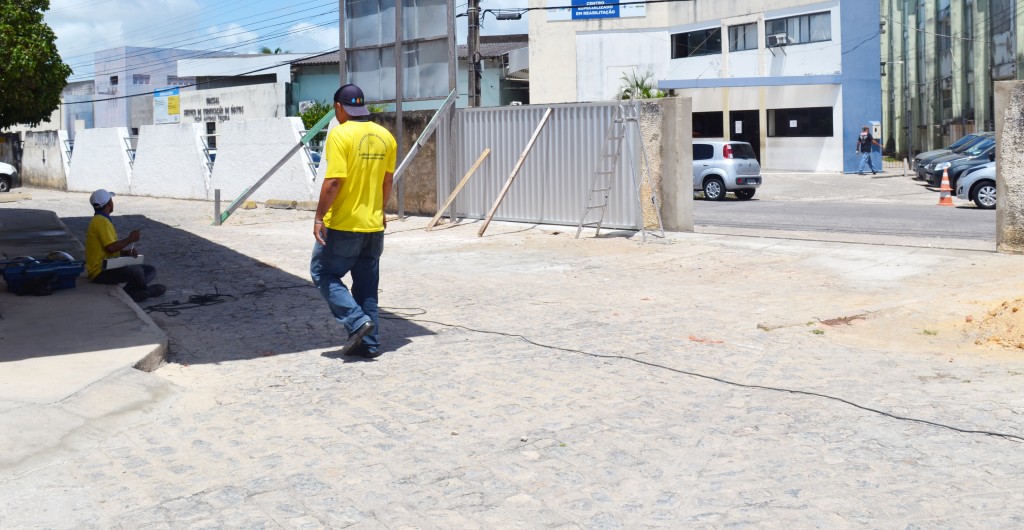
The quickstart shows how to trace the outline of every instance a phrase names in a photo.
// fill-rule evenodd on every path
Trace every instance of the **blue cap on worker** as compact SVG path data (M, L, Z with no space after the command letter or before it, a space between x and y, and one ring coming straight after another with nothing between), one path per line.
M335 94L335 102L340 103L347 114L352 117L367 116L370 114L365 105L364 95L361 89L357 86L353 84L346 84L339 89Z

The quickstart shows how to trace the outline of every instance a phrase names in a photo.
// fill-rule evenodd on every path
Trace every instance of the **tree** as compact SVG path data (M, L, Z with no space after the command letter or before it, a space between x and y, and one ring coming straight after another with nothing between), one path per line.
M43 12L49 9L49 0L0 0L0 66L0 130L19 124L37 125L41 122L48 121L51 113L60 106L61 93L73 70L61 60L55 43L56 37L52 30L43 20Z
M624 73L621 80L620 90L622 94L622 99L628 99L631 97L635 99L653 99L666 97L666 93L656 88L653 82L653 72L649 71L638 75L635 70L628 73Z
M283 50L278 47L272 50L268 47L265 46L260 49L261 54L284 54L291 53L287 50Z

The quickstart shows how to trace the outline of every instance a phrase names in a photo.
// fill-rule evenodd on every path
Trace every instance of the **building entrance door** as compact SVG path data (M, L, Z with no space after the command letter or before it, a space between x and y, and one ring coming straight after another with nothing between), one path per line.
M729 116L729 139L735 141L742 141L750 143L757 159L761 163L760 142L760 135L759 112L756 110L745 110L743 111L730 111Z

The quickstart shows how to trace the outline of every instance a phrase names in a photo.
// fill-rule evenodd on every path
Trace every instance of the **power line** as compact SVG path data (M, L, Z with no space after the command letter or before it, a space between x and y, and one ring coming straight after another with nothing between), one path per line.
M180 86L176 88L188 88L228 79L238 78L263 71L291 64L300 61L337 53L338 48L334 48L304 57L298 60L285 61L272 65L266 66L237 74L211 78L203 83L194 83ZM108 98L73 102L61 102L59 106L66 106L91 103L95 103L128 99L137 97L152 96L154 92L150 91L145 93L116 96Z
M210 33L201 34L181 40L168 42L146 47L179 47L196 42L207 40L216 35L245 28L239 26L239 28L230 28ZM301 5L313 3L320 3L316 7L323 7L334 4L336 5L333 1L324 3L323 0L309 0L291 6L258 13L249 16L231 20L224 22L228 24L237 24L242 21L275 12L294 8ZM193 35L204 30L216 29L221 25L213 25L193 30L160 34L139 43L141 44L156 42L165 37L175 37L183 35ZM70 59L91 57L95 52L91 54L83 54L71 56L64 58L66 63L73 68L77 66L86 66L93 63L85 62L73 64L69 62ZM295 12L259 20L251 23L256 24L273 20L279 20L283 16L289 16L301 13ZM135 52L132 56L139 56L154 53L152 50ZM303 15L294 21L302 21L308 19L309 15ZM334 9L327 14L338 12ZM324 16L322 14L312 16Z
M201 59L216 59L209 55L244 47L252 44L290 35L300 35L315 29L335 25L334 20L301 28L293 28L276 32L212 50L198 50L178 57L172 60ZM128 66L122 69L104 71L103 75L127 73L141 70L147 67L167 63L166 59L155 58L147 62ZM280 24L271 25L260 29L286 24L291 24L291 21ZM75 76L81 78L86 76Z

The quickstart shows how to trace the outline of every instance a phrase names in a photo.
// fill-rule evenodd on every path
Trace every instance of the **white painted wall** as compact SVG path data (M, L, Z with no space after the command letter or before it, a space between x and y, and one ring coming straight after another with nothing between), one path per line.
M651 31L642 33L631 32L623 33L597 33L579 34L576 38L576 46L579 57L592 57L594 60L579 60L576 66L577 91L576 100L580 102L605 101L614 99L622 82L621 77L626 73L635 71L639 74L650 72L654 74L651 81L655 84L666 72L669 58L668 33Z
M211 197L214 189L221 189L222 198L231 201L260 178L285 154L300 141L303 126L300 118L285 118L230 121L219 124L218 151L211 182ZM265 201L270 199L307 201L315 199L313 188L313 174L302 153L298 152L250 198L256 201Z
M766 137L761 156L762 169L819 172L841 172L843 167L843 132L841 87L837 85L796 85L794 86L699 89L689 89L676 91L682 97L691 97L693 112L722 112L727 119L730 111L747 110L760 110L763 106L764 110L809 107L833 107L833 137ZM768 123L762 123L764 130L768 129Z
M21 174L25 185L63 190L67 188L67 172L66 157L63 153L63 140L67 138L67 131L31 131L24 133L24 143L21 164Z
M187 124L144 125L140 131L131 183L131 194L136 195L189 199L207 199L210 180L210 173L203 150L203 144L199 134L206 132L201 124Z
M114 127L112 128L86 129L78 132L76 139L67 181L68 190L86 192L101 188L117 193L129 193L131 170L125 140L129 136L127 127Z
M280 84L261 84L247 86L204 90L182 93L180 97L181 113L181 123L225 122L251 119L272 118L282 118L286 116L284 89Z

